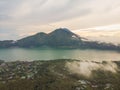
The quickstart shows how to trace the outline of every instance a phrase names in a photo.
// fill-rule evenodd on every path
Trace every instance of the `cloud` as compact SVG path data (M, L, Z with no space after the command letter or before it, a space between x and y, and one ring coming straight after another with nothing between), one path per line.
M117 39L120 38L120 24L114 24L112 25L101 26L90 28L81 29L77 30L73 30L73 32L81 36L82 37L88 38L89 40L98 41L102 42L113 43L117 45L118 44L120 44L120 41Z
M76 17L87 14L90 12L89 8L81 8L83 7L79 8L79 7L75 5L78 5L78 2L80 6L81 5L78 0L77 0L74 2L70 0L58 1L56 3L56 0L43 0L45 1L41 0L42 1L38 0L34 2L31 0L26 0L28 1L24 2L18 7L16 9L13 13L15 13L11 16L15 18L20 18L20 20L21 22L24 18L25 20L25 22L28 23L41 23L41 24L54 22L68 19L72 18L78 16Z
M118 0L114 1L114 0L76 0L75 1L71 0L62 0L58 1L54 0L11 0L0 0L0 27L9 28L11 32L12 31L16 32L22 28L26 31L24 32L33 33L32 29L36 30L34 32L38 32L43 31L48 32L46 31L51 31L56 28L63 27L65 27L64 26L73 30L85 28L89 28L99 26L104 26L114 24L119 24L120 22L120 1ZM54 28L49 26L49 25L53 25L54 27ZM12 33L7 33L10 34ZM43 27L44 25L44 29ZM36 28L37 26L37 30Z
M101 62L97 63L95 62L81 61L77 62L79 61L75 61L73 62L68 62L67 61L66 66L71 73L78 74L88 77L90 77L92 74L92 72L98 70L109 71L113 73L116 73L118 68L117 69L117 65L115 63L111 62L106 62L105 64L103 63L99 63Z

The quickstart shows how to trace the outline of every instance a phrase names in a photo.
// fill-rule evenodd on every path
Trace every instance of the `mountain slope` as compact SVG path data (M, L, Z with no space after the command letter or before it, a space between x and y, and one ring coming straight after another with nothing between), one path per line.
M42 32L36 34L32 36L29 36L25 38L23 38L15 42L16 41L8 40L4 41L0 41L0 48L18 47L27 47L25 48L34 47L38 47L45 46L54 47L52 48L56 47L60 47L64 48L62 47L70 48L74 48L89 49L87 48L91 49L95 49L108 50L113 50L120 51L120 45L116 45L109 43L102 43L95 41L84 41L82 37L81 37L76 34L75 34L68 29L66 28L60 28L58 29L57 29L52 32L47 34Z
M18 40L16 44L18 45L16 46L25 47L32 47L41 46L46 44L47 34L42 32L40 33L38 33L32 36L31 36Z
M58 29L57 29L54 31L48 34L48 45L53 46L74 46L72 47L77 46L78 46L81 40L79 36L73 33L69 30L65 28L60 28Z
M79 46L79 44L81 40L79 36L73 33L69 30L65 28L61 28L57 29L54 31L48 34L41 32L43 33L38 33L35 35L24 38L17 41L17 45L21 47L33 47L40 46L44 46L48 45L46 46L57 47L69 47L67 46L75 47Z

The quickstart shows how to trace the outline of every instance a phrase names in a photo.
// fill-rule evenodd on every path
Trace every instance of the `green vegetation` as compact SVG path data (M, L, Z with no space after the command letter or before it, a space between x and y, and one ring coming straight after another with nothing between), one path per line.
M2 62L0 65L0 90L120 90L120 73L118 69L116 73L108 72L110 71L98 70L93 70L92 72L92 76L88 77L82 76L84 75L77 74L70 72L66 66L66 63L69 62L74 62L74 61L78 62L82 62L83 61L71 60L54 60L50 61L38 61L26 62L22 61L10 62ZM112 62L117 64L118 68L120 68L120 62L118 61L114 62ZM107 62L102 62L105 63Z

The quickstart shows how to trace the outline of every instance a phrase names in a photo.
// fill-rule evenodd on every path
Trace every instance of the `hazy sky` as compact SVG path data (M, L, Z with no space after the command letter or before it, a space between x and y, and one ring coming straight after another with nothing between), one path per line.
M113 36L117 35L118 37L119 35L120 34L115 34L118 32L120 33L120 0L0 0L0 40L13 39L15 40L26 36L31 35L38 32L48 32L52 31L57 28L62 27L66 27L75 32L79 34L83 33L83 31L87 32L82 36L96 35L97 34L101 35L98 31L100 32L102 31L106 33L107 30L107 33L110 29L110 32L114 30L116 33L112 33ZM92 34L85 31L92 31L93 33L95 32L96 34ZM109 36L109 32L107 35ZM96 32L97 29L97 33Z

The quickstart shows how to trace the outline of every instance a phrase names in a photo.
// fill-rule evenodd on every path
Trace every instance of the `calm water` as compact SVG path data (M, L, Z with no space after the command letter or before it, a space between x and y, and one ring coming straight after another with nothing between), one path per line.
M18 48L13 48L9 49L0 49L0 59L8 61L23 60L46 60L61 59L72 59L87 60L95 60L99 61L106 60L112 61L113 60L120 60L120 53L115 51L110 51L94 50L88 50L72 49L60 49L44 48L34 48L30 49Z

